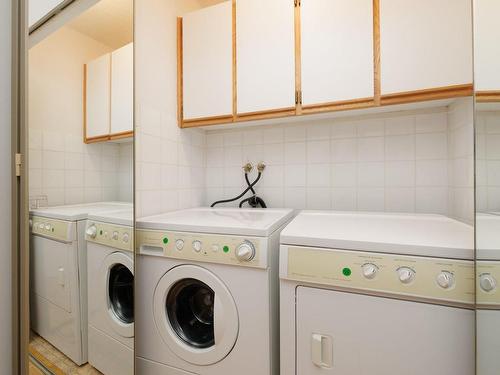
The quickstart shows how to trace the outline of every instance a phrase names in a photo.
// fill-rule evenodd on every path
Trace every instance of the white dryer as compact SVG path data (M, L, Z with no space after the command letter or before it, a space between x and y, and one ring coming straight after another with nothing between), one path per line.
M131 209L124 211L107 212L102 214L88 215L86 237L87 242L88 322L88 362L105 375L134 375L134 294L133 211Z
M477 330L477 375L496 375L500 366L500 314L500 217L497 213L490 214L483 213L476 213L476 298L477 308L476 312Z
M281 375L324 375L328 374L357 375L362 374L407 375L437 374L474 375L474 288L473 227L442 216L430 215L323 212L302 212L281 233L280 263Z
M188 374L209 375L275 375L279 373L278 344L278 272L279 234L282 228L292 218L293 210L265 209L198 208L137 220L137 244L139 254L137 258L137 285L141 292L137 294L136 345L136 358L137 372L142 375L184 375Z
M36 209L31 211L30 272L31 279L30 298L31 329L48 341L77 364L80 365L87 362L87 281L85 228L88 214L132 207L130 203L110 202L99 203L65 206Z

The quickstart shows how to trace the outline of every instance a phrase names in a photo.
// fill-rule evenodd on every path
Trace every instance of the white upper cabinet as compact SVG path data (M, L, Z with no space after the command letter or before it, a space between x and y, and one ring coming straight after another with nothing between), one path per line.
M61 4L66 0L29 0L28 7L29 7L28 12L28 16L29 28L35 24L57 7L57 6Z
M374 97L373 14L372 0L301 0L301 50L302 72L302 102L303 106L364 98Z
M106 54L88 63L86 67L86 135L86 139L105 136L109 135L110 131L111 83L110 85L111 75L111 54Z
M382 94L388 94L466 84L472 83L472 25L471 0L380 0L381 56L381 84Z
M222 3L187 14L183 18L183 116L185 120L219 116L232 115L233 100L232 89L232 4L230 0Z
M295 107L295 70L294 5L293 0L236 0L236 18L237 110L239 114Z
M111 55L111 134L115 134L133 131L133 44L131 43L115 51Z
M474 17L475 39L474 43L475 57L475 89L478 91L496 91L500 90L500 29L499 25L500 9L500 1L496 0L474 0Z

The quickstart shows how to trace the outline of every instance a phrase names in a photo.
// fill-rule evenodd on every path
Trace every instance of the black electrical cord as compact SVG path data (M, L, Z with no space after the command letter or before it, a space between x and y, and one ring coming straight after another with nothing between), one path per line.
M210 207L215 207L217 204L228 203L241 199L247 192L251 190L260 179L262 174L263 173L259 172L257 177L255 181L251 184L238 196L234 198L230 199L217 201L213 203L212 204Z

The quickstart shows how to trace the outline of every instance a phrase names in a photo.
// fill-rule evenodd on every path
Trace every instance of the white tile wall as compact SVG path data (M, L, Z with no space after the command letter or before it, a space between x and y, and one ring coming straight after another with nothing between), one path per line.
M200 7L199 1L195 0L172 1L156 0L135 0L136 101L136 211L138 217L146 216L168 211L202 205L205 200L205 178L204 167L206 162L205 135L203 130L179 130L177 123L177 94L176 90L177 72L176 52L177 48L177 16ZM232 158L231 149L227 149L227 156ZM239 143L235 140L228 140L228 144ZM223 153L217 158L224 159Z
M452 215L466 221L472 211L469 204L460 204L462 198L470 193L470 176L462 177L463 169L460 162L472 162L471 145L472 137L462 138L471 131L472 121L460 121L461 117L472 114L472 103L463 101L450 107L372 116L354 119L339 119L300 124L268 125L251 129L235 130L212 130L207 132L206 141L207 162L206 169L207 204L219 199L235 196L245 188L241 166L247 162L257 164L261 160L268 164L261 181L257 186L257 191L271 208L283 206L301 209L329 209L375 211L436 213ZM456 164L457 171L450 177L450 167Z
M29 167L30 175L29 190L30 196L47 195L49 206L68 204L74 204L107 200L132 201L132 172L132 142L116 144L112 143L84 144L81 136L61 132L43 131L31 127L30 132Z
M476 117L476 180L477 210L481 212L496 211L500 211L500 111L478 111Z

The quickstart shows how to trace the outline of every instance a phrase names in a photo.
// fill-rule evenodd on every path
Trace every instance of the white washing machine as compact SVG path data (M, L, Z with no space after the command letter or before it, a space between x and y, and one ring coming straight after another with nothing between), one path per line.
M476 312L477 330L477 375L497 375L500 367L500 286L500 216L497 214L477 213L476 216L476 297L477 308Z
M292 217L294 211L281 209L264 209L198 208L137 220L137 244L139 254L137 258L138 281L136 330L136 359L137 373L143 375L185 375L189 374L208 375L277 375L279 371L278 272L279 234L282 228Z
M321 212L302 212L281 233L280 262L281 375L324 375L328 374L357 375L363 374L392 375L404 374L411 375L435 374L472 375L475 369L474 348L474 294L473 227L439 215L421 215Z
M31 284L30 298L31 329L40 335L77 364L80 365L87 362L87 294L86 243L85 238L86 220L89 213L103 212L131 207L130 203L110 202L65 206L31 210L30 273Z
M134 375L134 271L133 210L125 210L89 215L87 222L86 238L87 242L88 321L88 363L105 375Z

